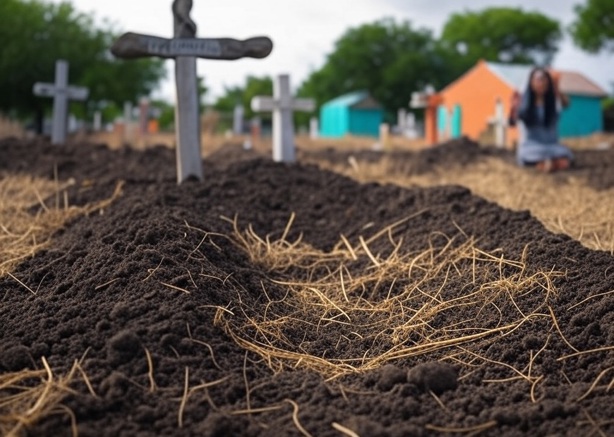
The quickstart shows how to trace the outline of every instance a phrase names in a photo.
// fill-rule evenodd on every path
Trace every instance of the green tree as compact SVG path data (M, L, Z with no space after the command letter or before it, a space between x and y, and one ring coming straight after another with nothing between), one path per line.
M217 99L213 105L214 109L220 112L226 112L230 113L236 105L243 104L244 87L238 86L231 87L225 87L225 91L223 95Z
M224 95L218 98L212 107L224 115L218 127L221 131L229 129L232 125L232 116L235 106L242 105L244 109L244 118L249 119L256 115L251 108L251 101L254 96L271 96L273 92L273 82L270 76L258 77L249 75L245 79L245 84L241 86L226 87ZM270 118L272 115L265 113L258 113L257 115L263 118Z
M366 90L387 109L389 119L393 117L399 107L407 107L412 92L424 89L429 84L439 88L456 77L462 72L456 64L457 54L439 45L428 29L414 29L409 21L398 23L392 19L388 18L347 30L335 44L334 50L327 57L325 64L318 70L314 71L300 87L298 94L303 97L315 97L318 107L327 101L340 95L357 90Z
M91 105L79 105L82 111L93 110L102 106L120 108L125 100L137 101L139 97L149 95L165 74L163 61L156 59L142 59L134 61L121 61L113 58L108 49L118 34L107 21L104 29L98 28L92 16L76 11L70 3L48 4L39 0L1 0L0 5L0 40L2 44L0 55L0 110L22 116L50 108L52 101L32 95L33 84L38 81L53 82L56 59L66 59L70 64L69 83L89 87Z
M232 113L236 105L242 105L244 109L245 118L250 118L255 115L251 108L251 101L254 96L272 96L273 90L273 83L271 77L267 76L262 77L248 76L245 80L245 86L226 87L224 95L217 99L213 106L217 111L228 113Z
M267 76L262 77L248 76L246 80L246 84L243 96L243 100L242 102L245 109L245 114L248 119L255 115L251 108L251 100L257 96L273 96L273 81L271 77Z
M472 65L480 59L508 63L536 64L541 65L549 64L556 53L562 35L560 25L557 21L537 12L526 12L521 9L501 7L502 8L488 8L478 12L468 12L453 14L445 24L441 37L441 43L461 55L466 68Z
M161 130L170 130L174 126L175 118L175 107L168 102L164 100L157 100L159 99L151 101L151 107L155 109L159 114L158 118L159 126Z
M611 0L587 0L584 4L576 5L575 10L577 15L576 19L570 28L571 34L575 43L583 49L589 52L596 53L602 50L608 50L614 52L614 2Z

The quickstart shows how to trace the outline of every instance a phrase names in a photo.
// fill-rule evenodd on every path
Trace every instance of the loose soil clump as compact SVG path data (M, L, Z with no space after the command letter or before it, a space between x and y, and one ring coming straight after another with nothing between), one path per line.
M614 435L614 260L608 253L589 250L569 237L551 233L527 212L514 212L478 197L463 187L405 188L356 181L306 163L280 164L236 148L213 154L205 162L205 182L175 185L174 152L162 147L141 151L80 144L59 148L42 142L0 141L0 171L4 177L24 173L73 183L64 190L71 204L87 204L111 198L120 185L121 195L86 215L79 216L55 234L52 245L27 260L0 281L0 430L18 435L93 436L359 435L363 436L498 435ZM419 155L408 154L403 165L412 166L415 155L421 170L432 159L445 166L450 152L447 146Z

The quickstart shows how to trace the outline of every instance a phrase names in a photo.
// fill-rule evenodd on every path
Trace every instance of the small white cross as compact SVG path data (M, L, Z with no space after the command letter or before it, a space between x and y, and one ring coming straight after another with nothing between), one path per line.
M82 101L87 99L89 93L88 89L84 87L68 86L68 62L64 60L57 60L55 71L55 84L36 82L33 87L33 93L38 96L45 97L51 97L54 99L52 132L51 143L56 145L65 143L66 139L67 124L68 104L69 100L78 100Z
M273 112L273 160L279 162L293 162L296 158L295 154L294 137L293 112L297 111L312 112L315 108L315 101L312 99L296 99L292 98L290 87L290 79L288 74L283 74L278 76L274 84L274 90L273 97L258 96L251 99L251 107L254 112L269 111Z

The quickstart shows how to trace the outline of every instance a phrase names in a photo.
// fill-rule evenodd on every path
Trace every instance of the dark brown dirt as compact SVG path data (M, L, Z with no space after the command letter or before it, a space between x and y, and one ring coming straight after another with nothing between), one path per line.
M118 180L126 180L123 195L102 213L78 219L56 235L53 246L22 264L13 274L38 292L34 296L10 278L0 279L0 373L41 367L42 356L60 374L86 353L83 366L98 396L93 397L81 381L63 403L75 413L81 436L244 436L302 435L292 419L293 401L299 407L298 418L303 428L313 436L341 436L331 425L336 422L363 436L414 436L443 435L436 427L467 428L487 424L481 435L504 436L539 435L614 435L614 389L606 390L613 376L614 349L557 361L572 350L545 317L532 319L510 334L470 345L481 356L526 371L531 356L548 343L531 367L532 374L545 376L534 389L535 404L531 399L531 385L504 365L486 364L474 368L437 361L438 355L402 359L371 372L328 381L318 374L300 369L273 374L260 357L241 348L214 322L215 306L225 307L239 296L255 315L264 312L267 304L262 288L279 298L286 292L264 267L255 264L222 234L230 234L233 227L219 216L237 217L241 228L251 224L259 235L280 236L292 211L297 215L288 239L303 235L303 241L328 251L342 233L352 241L419 211L425 211L397 228L395 237L403 237L405 252L422 251L430 244L441 244L434 235L444 234L460 241L472 235L486 251L500 249L508 259L520 259L526 246L527 269L532 272L556 270L567 272L554 283L560 292L550 303L566 341L581 350L614 346L614 294L603 294L614 290L614 260L609 254L589 250L567 237L550 233L527 212L512 212L477 197L460 186L414 189L358 183L308 164L281 165L256 156L248 160L236 147L213 155L204 163L206 182L175 185L174 152L161 147L141 152L81 144L60 148L40 142L29 143L7 140L0 142L0 174L23 172L52 178L56 167L60 180L76 179L70 202L83 203L110 197ZM600 172L598 188L612 187L612 152L579 154L577 174L592 182L591 175ZM70 420L65 414L48 417L27 432L32 436L70 436ZM192 394L185 406L182 428L177 423L187 368L189 387L224 380ZM408 156L435 163L437 154L449 158L454 149L446 148ZM145 348L152 354L157 391L150 393ZM250 415L231 412L280 404L283 408ZM521 311L536 306L532 295L517 300ZM465 283L451 281L447 293L462 293ZM437 323L450 323L464 313L445 313ZM481 316L496 323L501 314L487 308ZM607 371L590 395L579 401L603 371ZM295 343L301 342L307 332L296 332ZM373 243L373 252L388 250ZM510 379L497 384L484 380ZM188 290L187 294L163 284ZM327 358L338 352L329 348Z

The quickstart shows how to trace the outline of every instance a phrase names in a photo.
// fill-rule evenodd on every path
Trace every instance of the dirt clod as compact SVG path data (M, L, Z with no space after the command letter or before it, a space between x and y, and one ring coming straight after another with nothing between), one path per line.
M408 371L407 378L409 382L414 384L424 391L431 391L437 395L439 395L447 391L456 389L458 385L458 374L455 368L450 364L438 362L420 363Z

